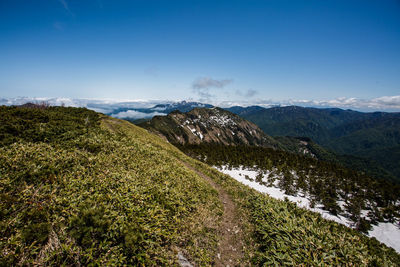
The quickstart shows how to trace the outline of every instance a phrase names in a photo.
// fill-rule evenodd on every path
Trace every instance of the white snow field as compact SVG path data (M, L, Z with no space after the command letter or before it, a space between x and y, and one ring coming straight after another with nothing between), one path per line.
M243 167L235 168L228 168L228 166L214 167L223 173L228 175L240 182L262 193L265 193L276 199L284 200L286 198L299 206L321 214L323 218L337 222L351 228L353 222L349 219L340 215L336 216L323 209L321 205L317 205L313 208L310 207L310 201L306 195L298 194L298 196L293 196L287 195L280 189L278 187L262 185L255 180L258 173L260 173L256 170L252 170ZM384 223L382 222L377 225L373 225L372 230L368 232L368 236L374 237L379 241L394 249L400 253L400 227L392 223ZM273 185L277 186L277 180ZM263 177L263 181L267 181Z

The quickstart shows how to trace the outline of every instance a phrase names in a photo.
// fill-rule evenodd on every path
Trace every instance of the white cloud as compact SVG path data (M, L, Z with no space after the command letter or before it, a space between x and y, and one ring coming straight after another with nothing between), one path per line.
M321 101L313 100L304 100L300 102L307 103L317 106L327 106L343 108L348 108L366 110L400 110L400 96L385 96L371 99L348 98L344 98L344 97L331 100L325 100Z
M126 119L127 118L132 119L136 119L151 118L155 116L162 115L167 115L164 113L155 112L149 113L145 113L133 110L130 110L122 112L115 114L113 114L110 116L122 119Z
M363 111L400 111L400 96L383 96L377 98L367 99L351 98L347 98L343 97L334 99L326 100L315 100L309 99L292 100L294 99L287 100L275 101L270 99L266 100L234 101L225 101L217 103L211 103L223 107L236 106L234 105L242 106L246 106L257 105L265 107L278 106L278 105L283 106L296 105L306 107L319 107L323 108L334 107L346 109L353 109Z
M222 88L231 83L232 83L233 80L231 79L225 79L219 80L208 77L200 77L193 82L192 87L194 89L214 88Z
M400 95L398 96L385 96L377 98L374 99L374 103L380 105L388 106L388 107L392 106L396 108L399 108L400 106Z
M159 111L164 111L168 108L165 106L163 107L158 107L152 108L152 110Z
M34 103L40 103L44 101L48 103L51 106L59 106L63 105L69 107L83 107L104 113L111 113L114 109L123 108L133 109L144 108L150 108L158 104L164 103L170 103L170 101L152 100L109 100L103 99L84 99L62 98L63 97L55 98L48 98L44 97L40 98L36 97L17 97L15 98L6 98L0 99L0 105L21 105L29 102Z
M195 80L192 84L192 88L195 93L200 97L200 101L209 101L214 95L209 91L214 88L219 88L217 89L223 88L233 82L233 80L231 79L219 79L221 80L210 78L212 77L200 77Z
M306 107L336 107L346 109L351 109L363 111L393 111L400 112L400 95L395 96L384 96L370 99L346 98L345 97L327 100L314 100L310 99L290 100L284 100L278 101L270 99L258 99L254 97L251 99L235 101L217 101L210 98L205 102L216 106L227 107L238 105L243 106L260 105L258 106L268 107L280 105L282 106L295 105ZM48 102L51 106L62 105L74 107L85 107L97 111L108 114L117 109L122 108L132 109L149 108L153 107L158 104L170 104L175 102L173 101L153 100L107 100L85 99L57 98L40 98L19 97L15 98L0 98L0 105L21 105L28 102L37 103L44 101ZM157 109L156 111L161 111L161 109Z

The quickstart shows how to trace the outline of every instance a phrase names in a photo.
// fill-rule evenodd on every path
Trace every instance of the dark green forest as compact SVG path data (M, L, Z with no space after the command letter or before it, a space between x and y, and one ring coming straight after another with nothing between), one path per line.
M326 149L338 155L337 160L348 167L357 169L379 178L383 177L392 180L400 181L400 113L374 112L368 113L332 108L321 109L317 108L307 108L295 106L264 108L256 106L252 107L232 107L227 109L256 124L267 134L273 136L296 136L309 138Z
M385 221L394 222L400 220L400 185L381 179L372 178L360 172L345 167L341 165L295 154L261 147L237 146L205 145L194 145L178 146L182 151L191 156L213 166L227 165L231 168L242 166L259 171L259 182L271 186L275 180L279 179L279 187L289 195L295 195L301 192L310 195L313 205L321 204L333 215L346 213L355 224L355 228L364 232L368 231L372 224ZM361 210L368 210L368 219L361 217ZM346 202L344 211L338 204L338 200ZM260 180L268 172L267 181Z

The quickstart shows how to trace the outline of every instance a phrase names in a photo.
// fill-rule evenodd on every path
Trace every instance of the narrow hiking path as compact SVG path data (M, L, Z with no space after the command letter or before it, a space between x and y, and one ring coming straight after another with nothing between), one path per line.
M219 199L223 206L222 220L218 230L220 237L217 250L217 254L215 256L215 262L214 266L241 266L245 265L241 261L244 256L244 241L241 221L235 204L229 195L221 186L216 183L208 176L194 168L193 166L186 162L177 158L184 166L193 171L213 187L218 193ZM107 128L113 132L116 133L120 132L117 126L124 122L116 119L110 120L105 117L102 121ZM178 255L180 265L186 267L193 266L184 256L181 252Z
M199 171L186 162L182 162L186 167L192 170L209 183L212 187L218 191L220 200L224 208L224 212L222 216L222 221L219 230L221 237L218 247L215 264L215 266L236 266L241 265L241 260L244 256L243 249L244 247L243 234L236 206L227 192L219 185L213 181L210 177Z

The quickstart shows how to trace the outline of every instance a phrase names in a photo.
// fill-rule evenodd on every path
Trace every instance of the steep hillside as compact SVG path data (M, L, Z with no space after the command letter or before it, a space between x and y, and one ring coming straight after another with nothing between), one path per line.
M337 156L330 152L325 149L311 140L310 138L306 137L281 136L277 136L273 138L278 141L282 146L282 150L300 155L304 156L308 156L312 158L328 161L336 161Z
M364 166L363 159L369 160L368 165L373 167L370 169L361 169L373 175L376 175L382 172L384 177L388 179L396 179L400 182L400 170L395 166L400 166L400 162L396 156L395 148L400 145L400 113L388 113L382 112L366 113L349 110L306 108L293 106L285 107L264 108L260 107L233 107L228 109L259 126L264 132L272 136L299 136L308 137L320 145L340 155L351 155L357 157L338 157L337 159L347 166Z
M203 161L230 175L236 179L256 189L281 199L285 196L301 206L319 212L329 218L365 233L369 232L373 229L380 229L381 235L376 237L394 247L400 252L400 248L395 237L400 238L400 229L397 225L400 221L400 186L383 180L376 180L363 174L341 166L309 157L304 157L291 153L260 147L209 145L188 145L179 147L182 151L195 158ZM371 234L376 235L375 231Z
M351 154L360 156L382 149L395 147L400 145L400 114L394 114L378 113L372 117L350 123L348 123L335 127L329 131L333 140L326 142L326 146L342 154Z
M130 123L112 118L84 109L53 107L36 108L0 107L0 266L29 265L53 266L70 265L105 265L175 265L191 263L196 266L221 264L254 265L334 265L383 265L396 266L400 260L400 256L391 249L348 228L323 219L319 215L297 207L289 202L278 201L242 185L229 177L187 156L160 138ZM234 247L228 246L229 242L234 243Z
M276 148L280 146L278 142L266 134L254 124L247 121L234 114L219 108L196 108L188 112L182 113L178 111L170 113L168 116L156 116L151 121L143 123L139 125L155 133L162 135L170 142L176 144L190 144L211 143L229 145L236 145L241 144L274 147Z
M388 265L399 266L400 255L391 248L385 253L389 257L382 260L381 244L374 238L369 238L349 228L331 221L323 220L321 215L296 206L297 205L286 200L282 201L274 199L265 194L261 194L254 190L225 175L198 162L192 162L196 167L214 179L228 192L232 195L242 212L243 218L248 218L244 228L248 230L252 238L249 244L251 256L251 265L258 266L280 266L287 265L324 266L322 265L333 266L359 265L374 266Z
M356 156L348 154L337 154L328 149L317 144L307 137L275 136L274 139L278 141L282 146L281 150L316 159L325 161L341 165L350 169L361 171L372 177L379 179L384 179L390 181L397 181L394 175L392 173L400 172L400 164L399 166L400 159L399 146L377 150L367 151L359 156ZM392 159L388 161L387 158Z
M308 108L293 106L287 106L285 107L278 107L268 108L256 107L236 108L238 107L227 108L240 116L256 124L266 133L273 136L301 136L308 137L320 144L328 141L331 137L330 130L337 126L367 118L369 116L365 113L348 110L344 110L333 108L328 109Z

